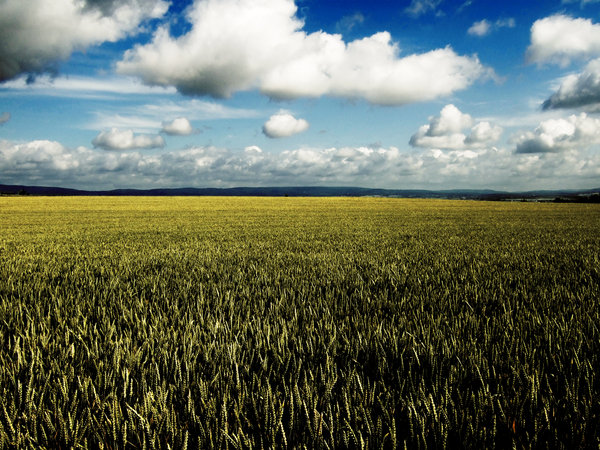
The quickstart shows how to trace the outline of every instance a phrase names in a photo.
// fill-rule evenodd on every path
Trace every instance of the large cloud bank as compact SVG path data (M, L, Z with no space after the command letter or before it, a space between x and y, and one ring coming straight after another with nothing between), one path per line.
M82 147L71 149L53 141L36 141L25 143L0 142L0 169L4 183L21 184L54 185L94 189L202 186L228 187L235 186L350 185L396 188L494 188L505 189L508 184L512 189L567 188L595 187L600 173L600 156L575 149L554 153L530 154L517 154L505 149L469 149L444 151L437 149L403 151L397 148L346 147L321 149L301 148L276 154L264 152L255 145L239 152L215 147L198 147L157 154L133 151L123 152L105 152Z
M129 49L116 67L119 73L139 76L147 85L174 86L182 93L226 98L237 91L256 88L272 98L287 99L328 95L349 98L361 98L375 104L396 105L434 99L468 87L476 80L492 73L474 56L460 56L449 47L418 54L400 56L400 49L388 32L381 32L365 38L346 43L340 35L323 32L307 33L302 30L303 22L296 17L297 8L293 0L204 0L195 2L186 15L192 29L181 36L173 37L167 26L159 27L150 43Z
M23 73L40 72L54 68L55 62L67 59L73 51L82 51L91 46L106 42L115 42L130 34L138 32L140 23L145 20L162 16L168 10L168 2L161 0L126 0L122 1L106 0L1 0L0 5L0 82L13 78Z

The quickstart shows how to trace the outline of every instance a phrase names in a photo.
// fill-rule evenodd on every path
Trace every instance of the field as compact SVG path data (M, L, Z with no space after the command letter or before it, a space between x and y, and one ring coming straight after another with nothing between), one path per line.
M600 205L349 198L248 198L0 197L0 447L209 448L494 448L599 448L600 434Z

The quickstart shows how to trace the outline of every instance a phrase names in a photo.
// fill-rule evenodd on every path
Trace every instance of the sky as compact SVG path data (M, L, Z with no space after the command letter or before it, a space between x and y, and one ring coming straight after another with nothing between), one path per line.
M469 0L0 0L0 183L87 189L266 186L353 186L400 189L490 189L510 191L549 189L584 189L600 187L600 0L552 0L532 2Z

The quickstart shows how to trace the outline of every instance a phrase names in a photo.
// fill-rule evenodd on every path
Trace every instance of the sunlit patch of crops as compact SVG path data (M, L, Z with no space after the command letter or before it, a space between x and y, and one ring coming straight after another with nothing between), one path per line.
M595 205L520 204L386 199L202 198L0 198L0 447L22 447L195 448L307 448L580 447L597 448L600 443L600 239L600 208Z

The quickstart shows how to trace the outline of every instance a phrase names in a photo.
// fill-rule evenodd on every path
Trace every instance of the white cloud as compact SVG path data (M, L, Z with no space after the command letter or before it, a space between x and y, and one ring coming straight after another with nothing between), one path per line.
M289 113L282 111L270 117L263 127L263 133L270 138L279 138L288 137L306 131L309 127L309 123L304 119L298 119Z
M575 59L585 58L600 54L600 25L592 23L591 19L575 18L559 14L538 20L531 26L531 42L527 51L528 61L540 64L549 62L565 66Z
M591 4L600 2L600 0L562 0L562 4L580 3L581 7L583 7L588 4Z
M501 127L494 125L487 121L483 121L476 124L471 130L471 134L467 136L464 142L466 147L478 147L485 146L498 141L503 131Z
M195 99L185 99L174 101L163 101L156 103L148 104L136 109L136 115L145 111L149 114L154 115L159 114L180 115L184 115L191 120L237 119L248 118L255 118L262 115L261 111L251 109L227 107L220 103Z
M103 130L110 129L130 129L137 133L154 133L162 127L161 119L165 115L150 115L143 111L137 114L138 108L129 108L131 112L127 113L127 108L124 112L127 114L116 113L110 113L102 111L98 111L94 112L94 118L88 122L83 124L84 129L95 131L99 129Z
M473 120L470 115L462 113L458 108L451 104L449 104L442 109L439 116L430 117L429 124L421 126L417 132L410 138L410 146L417 147L443 149L459 149L482 148L490 145L498 140L502 132L500 127L491 125L488 121L480 122L473 126ZM464 129L471 127L471 134L468 136L463 133Z
M484 36L490 33L492 27L490 22L484 18L483 20L476 22L469 28L467 32L472 35L479 36Z
M108 150L123 150L140 149L161 148L165 146L165 142L161 135L135 135L132 130L120 130L116 128L100 132L93 140L92 144L96 147Z
M168 10L168 2L161 0L88 1L82 0L3 0L0 5L0 82L13 78L23 73L37 73L54 68L56 63L66 59L75 51L83 51L88 47L106 42L115 42L128 35L138 33L141 21L162 16Z
M600 144L600 119L593 118L584 113L577 115L572 115L567 118L551 119L541 122L537 128L532 132L528 131L515 136L512 140L516 143L516 153L549 153L586 148L596 144Z
M486 19L482 19L481 21L475 22L472 25L467 31L470 35L481 37L485 36L489 34L493 31L502 28L514 28L516 25L514 18L507 18L505 19L498 19L496 22L492 23Z
M32 80L28 80L27 76L21 76L3 83L2 87L18 92L18 95L32 94L59 97L82 98L117 98L113 94L124 95L149 95L172 94L176 92L175 88L150 86L145 85L135 78L129 77L92 77L72 75L67 76L56 76L41 75Z
M94 112L94 118L84 125L85 129L93 130L115 128L132 129L136 132L145 133L150 133L162 128L164 117L180 117L184 116L190 121L250 118L258 117L262 115L260 111L248 109L228 107L218 103L194 99L184 99L175 101L168 100L140 105L118 105L117 111L103 110Z
M597 110L600 105L600 59L595 59L588 63L584 70L578 74L572 74L567 76L562 79L560 86L556 92L544 102L543 107L546 110L550 109L571 108L586 107Z
M184 117L179 117L169 122L163 122L161 131L169 135L187 135L192 134L194 130L190 123L188 119Z
M359 12L353 13L355 14L345 16L336 23L336 29L340 32L351 32L356 26L364 23L365 19L364 15Z
M268 153L252 145L239 152L215 147L198 147L157 154L138 152L107 152L83 148L69 149L56 142L38 141L18 144L0 140L0 171L3 175L3 182L9 184L53 185L91 189L177 187L194 186L203 187L325 185L333 186L348 185L371 187L440 189L463 188L490 188L516 190L524 189L597 187L597 181L600 174L600 156L592 152L573 150L557 153L535 154L518 154L506 149L480 149L403 151L395 147L300 148L279 153Z
M410 5L404 10L409 14L415 17L418 17L425 14L429 12L435 12L443 0L412 0Z
M117 71L123 74L139 76L148 85L175 86L183 94L208 95L216 97L227 97L237 91L258 88L264 94L272 98L287 99L328 95L349 98L362 98L372 103L395 105L434 99L468 87L476 80L491 75L491 70L483 66L476 56L459 56L450 47L401 57L398 45L392 41L389 32L380 32L366 38L345 43L341 35L318 32L308 34L302 30L303 24L295 15L297 9L293 0L208 0L195 3L188 11L188 19L192 25L190 32L178 37L172 37L167 27L160 27L149 44L139 45L128 51L117 65Z
M514 18L502 18L504 19L499 19L495 22L495 26L498 28L505 28L503 27L509 28L513 28L516 26L516 22Z
M11 117L11 114L8 112L2 112L4 113L0 114L0 125L5 123L9 121Z

